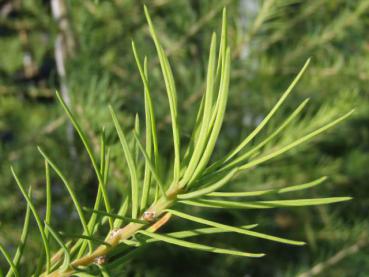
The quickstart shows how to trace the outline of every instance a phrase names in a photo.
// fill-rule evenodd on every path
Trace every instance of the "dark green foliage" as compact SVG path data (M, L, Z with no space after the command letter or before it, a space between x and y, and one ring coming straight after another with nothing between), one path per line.
M143 88L131 49L131 39L135 40L141 58L148 56L148 69L160 140L159 147L164 158L158 168L162 176L173 173L165 171L173 156L170 111L155 49L150 40L142 6L143 2L147 3L160 39L173 67L177 89L180 127L182 133L181 146L188 143L201 96L205 88L208 54L212 31L218 30L223 6L228 3L229 23L229 42L233 54L230 94L226 117L213 159L223 157L254 129L276 102L308 57L312 57L309 69L282 108L251 145L255 146L274 130L305 98L310 97L309 106L298 120L291 123L281 135L264 146L263 151L276 149L329 122L355 107L356 111L350 119L314 142L241 175L231 186L234 191L270 190L304 183L329 175L327 181L309 190L289 192L288 198L318 198L340 195L351 195L355 200L337 205L260 211L246 210L208 210L199 212L199 216L235 226L256 222L271 234L291 238L306 238L308 245L300 249L227 234L217 234L190 241L211 245L220 241L219 248L234 244L237 248L269 253L259 260L203 253L160 244L161 251L149 246L122 267L123 273L150 276L194 275L215 276L237 276L248 274L255 276L294 276L343 251L345 258L324 269L320 276L363 276L368 272L367 229L368 192L369 112L368 86L369 76L368 20L369 0L284 1L280 0L250 1L195 1L68 1L70 22L76 44L73 55L67 59L67 83L72 100L71 108L86 133L96 158L100 153L100 134L105 126L106 144L110 146L110 180L108 188L112 209L116 214L122 203L121 196L130 184L128 165L122 162L122 154L107 106L112 105L124 130L132 130L135 116L136 112L143 123L145 118ZM49 3L37 0L15 1L0 3L0 53L0 75L0 243L13 255L20 237L26 204L17 190L8 167L12 164L25 187L32 186L34 203L40 215L44 215L46 206L44 160L35 147L39 144L68 177L83 206L91 207L98 188L96 175L76 134L74 143L67 140L67 118L56 101L54 91L60 84L54 61L54 42L59 29L51 15ZM72 209L72 202L61 182L53 172L51 177L53 204L52 230L62 230L70 234L79 234L81 224ZM29 274L25 260L42 253L41 239L31 218L31 228L21 265L21 276ZM175 219L163 229L167 232L189 229L190 224ZM356 253L345 252L351 245L359 245ZM275 200L272 194L266 194L259 200ZM6 260L0 258L1 269L7 269ZM31 55L31 64L24 64L24 57ZM56 240L50 239L55 250L59 247ZM127 134L128 141L134 144L133 135ZM106 210L102 202L99 210ZM188 210L198 212L196 207Z

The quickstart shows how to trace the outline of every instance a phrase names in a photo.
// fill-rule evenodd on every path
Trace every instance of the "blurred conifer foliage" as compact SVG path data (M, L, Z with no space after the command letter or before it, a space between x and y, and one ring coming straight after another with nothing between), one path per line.
M288 0L153 0L149 1L121 0L71 1L5 0L0 3L0 240L12 253L20 236L20 228L26 206L11 177L9 165L13 164L24 183L32 185L34 202L41 212L45 210L43 171L43 160L35 147L40 144L77 185L73 188L80 194L82 204L90 205L97 189L96 181L83 147L69 127L65 115L55 99L55 89L60 90L91 141L95 155L99 153L99 136L104 126L108 144L113 142L114 129L107 106L113 105L124 128L128 130L134 126L134 115L144 118L142 87L130 46L132 38L147 57L150 77L158 121L162 152L172 156L169 112L158 60L151 42L143 11L143 4L147 4L164 48L174 66L181 119L181 130L190 140L192 124L205 85L207 60L212 31L217 29L221 21L221 9L227 5L229 17L229 42L233 53L229 104L222 132L215 155L222 156L231 149L261 121L308 57L312 58L309 68L285 105L264 132L269 133L303 98L310 97L311 104L301 119L289 126L284 136L264 146L265 150L276 148L356 107L356 111L348 121L313 142L238 178L235 189L261 190L302 183L321 176L328 176L327 181L314 190L294 193L298 197L340 194L353 196L354 200L340 205L252 212L234 210L217 212L217 217L233 224L245 216L282 236L295 235L307 238L308 245L299 249L235 237L230 240L240 247L268 249L269 255L259 260L205 254L166 246L155 252L145 251L140 258L131 260L124 269L125 274L139 276L267 276L367 276L369 269L368 259L369 161L369 0L330 0L310 1ZM53 189L55 224L73 234L78 217L70 210L71 201L56 178ZM121 147L117 144L111 150L111 185L108 191L116 208L128 176L127 166L118 159ZM36 242L41 240L36 232L31 232L26 257L42 251ZM5 260L1 259L0 265L5 267ZM59 67L65 66L64 75Z

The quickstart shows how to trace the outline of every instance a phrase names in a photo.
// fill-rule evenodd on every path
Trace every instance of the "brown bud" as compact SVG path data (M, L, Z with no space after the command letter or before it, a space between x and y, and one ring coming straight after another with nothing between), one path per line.
M98 265L102 265L106 263L106 256L99 256L95 258L94 263Z
M143 219L146 221L151 222L155 220L156 216L155 217L155 212L153 211L145 211L143 215Z

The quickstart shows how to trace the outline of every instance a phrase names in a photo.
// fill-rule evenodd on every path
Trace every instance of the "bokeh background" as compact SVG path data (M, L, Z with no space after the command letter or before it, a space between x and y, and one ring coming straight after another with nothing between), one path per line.
M19 238L26 205L11 178L9 166L14 165L24 183L33 187L34 200L41 214L45 207L43 161L35 146L41 144L73 182L83 205L91 205L97 186L88 158L55 98L55 89L60 90L79 120L98 153L99 134L104 126L108 134L114 132L107 107L110 103L118 110L122 124L128 131L133 127L135 113L143 118L143 90L130 47L133 38L141 54L148 56L150 77L158 116L161 151L170 158L172 152L169 113L164 87L153 44L150 40L142 6L147 3L161 40L173 66L178 90L182 130L190 135L196 109L203 89L211 33L220 29L222 7L228 6L229 39L232 49L231 93L225 123L217 148L217 155L225 154L260 122L308 58L312 57L311 65L283 108L266 131L270 130L307 96L311 99L308 110L277 142L291 141L301 133L321 125L355 107L355 114L337 127L312 142L243 175L233 187L244 190L261 189L302 183L325 175L330 177L321 187L294 194L301 198L325 196L353 196L353 201L327 206L259 211L203 211L207 216L235 224L242 222L256 222L271 234L306 240L308 245L300 248L236 236L210 236L201 240L230 243L242 249L255 249L269 254L261 259L247 259L211 254L160 244L150 247L123 267L120 276L369 276L368 218L369 200L369 0L328 0L310 1L288 0L103 0L98 1L38 0L1 0L0 5L0 242L13 252ZM71 201L59 180L53 177L54 216L52 220L57 229L72 232L79 227L78 219L71 209ZM112 142L111 183L108 188L115 207L119 207L127 182L126 166L121 162L119 148ZM43 251L36 229L28 241L22 270L25 277L31 261ZM180 229L186 227L183 222L175 222L166 228ZM6 269L5 260L0 257L0 267Z

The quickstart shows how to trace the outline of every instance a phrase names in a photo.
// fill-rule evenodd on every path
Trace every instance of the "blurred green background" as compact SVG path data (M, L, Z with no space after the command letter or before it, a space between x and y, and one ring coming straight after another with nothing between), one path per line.
M42 214L45 207L43 161L35 146L42 145L72 181L83 205L92 205L97 186L88 158L55 98L54 89L60 90L79 120L98 153L99 134L104 126L109 136L113 130L107 107L111 103L119 111L120 119L127 131L133 127L135 113L143 118L143 89L134 61L130 45L133 38L141 55L147 55L157 114L161 151L170 158L172 150L168 105L158 63L143 13L143 4L147 4L160 37L174 69L179 99L181 128L189 137L204 84L211 33L220 29L222 7L228 6L229 38L233 54L230 98L224 127L216 150L218 155L224 154L260 122L308 58L312 57L311 65L283 108L267 129L271 130L303 99L310 97L309 109L300 120L288 129L288 134L275 143L292 140L302 132L319 126L355 107L356 111L350 119L308 145L244 174L234 186L244 190L261 189L301 183L326 175L330 178L319 188L295 194L302 198L325 196L353 196L353 201L328 206L260 211L204 211L208 216L229 222L257 222L269 233L308 241L309 245L299 248L235 236L208 236L205 240L231 243L239 248L263 251L269 255L261 259L247 259L199 252L161 244L146 249L144 253L125 265L118 276L260 276L369 276L368 218L369 202L369 0L319 0L315 1L289 0L102 0L98 1L38 0L2 0L0 4L0 242L13 252L19 238L26 205L12 180L9 168L10 164L15 166L25 184L33 186L34 201ZM71 211L71 202L59 179L53 180L54 215L52 220L57 229L71 232L78 227L76 215ZM118 208L127 183L126 169L113 145L111 173L112 177L109 189L114 207ZM26 277L29 264L42 250L36 229L26 248L26 259L22 265ZM172 222L167 229L185 229L184 222ZM6 262L0 257L0 268L5 268Z

